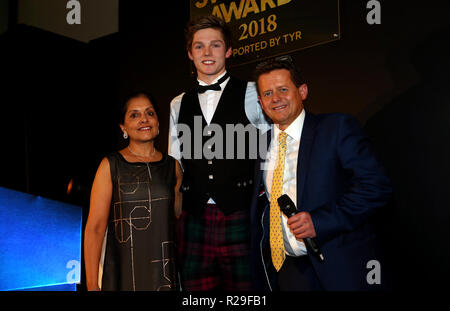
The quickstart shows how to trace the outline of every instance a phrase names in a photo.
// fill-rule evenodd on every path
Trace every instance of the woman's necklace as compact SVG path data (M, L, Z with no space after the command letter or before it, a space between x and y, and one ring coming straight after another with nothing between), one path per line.
M137 154L131 150L130 146L127 147L130 152L137 157L141 159L144 159L144 156ZM153 151L153 152L147 157L152 158L156 151L156 149L154 146ZM147 162L149 161L145 161L145 160L142 162Z

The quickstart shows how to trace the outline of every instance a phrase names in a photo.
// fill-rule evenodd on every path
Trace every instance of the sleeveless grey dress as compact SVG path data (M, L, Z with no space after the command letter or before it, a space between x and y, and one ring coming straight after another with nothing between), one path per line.
M118 151L107 155L110 164L113 187L113 193L106 237L106 242L103 265L102 290L112 290L135 291L145 290L154 291L177 289L177 277L175 239L174 188L176 183L175 168L175 159L164 153L161 161L146 163L129 163Z

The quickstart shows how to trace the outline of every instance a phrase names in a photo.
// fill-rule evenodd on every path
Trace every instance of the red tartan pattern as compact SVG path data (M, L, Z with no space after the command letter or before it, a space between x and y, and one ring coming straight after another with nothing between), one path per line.
M217 206L212 204L207 204L204 215L200 217L193 216L183 212L178 225L178 251L180 260L182 289L188 291L222 290L231 291L251 290L250 269L250 227L248 211L239 211L225 216Z

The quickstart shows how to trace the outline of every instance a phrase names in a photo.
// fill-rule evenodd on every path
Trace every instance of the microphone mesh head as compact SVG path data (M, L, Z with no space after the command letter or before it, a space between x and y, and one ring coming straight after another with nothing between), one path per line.
M295 206L293 202L287 194L284 194L277 199L277 200L280 207L283 206L289 206L287 205Z

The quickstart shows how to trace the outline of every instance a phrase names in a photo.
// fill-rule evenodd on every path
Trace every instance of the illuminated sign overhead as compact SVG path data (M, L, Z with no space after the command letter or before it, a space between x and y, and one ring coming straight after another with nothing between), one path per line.
M340 39L339 0L206 0L190 0L190 13L191 19L204 15L214 15L224 20L229 26L233 35L232 47L233 53L229 62L230 66L243 64L279 55L338 40Z

